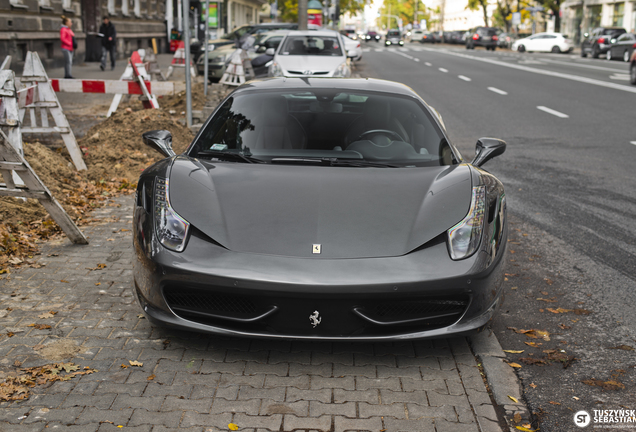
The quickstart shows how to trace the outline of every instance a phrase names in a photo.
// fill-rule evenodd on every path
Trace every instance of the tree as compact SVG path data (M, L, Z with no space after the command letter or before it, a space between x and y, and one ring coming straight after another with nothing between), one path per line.
M422 0L385 0L379 10L380 16L377 20L378 27L386 26L387 22L387 16L389 12L389 4L390 8L391 14L402 19L403 24L417 22L423 19L429 20L430 15ZM389 28L398 28L398 23L394 17L389 17ZM416 4L419 12L416 15Z
M281 19L286 22L298 22L298 0L284 0L284 2L279 2ZM363 10L366 5L371 3L371 0L339 0L340 14L349 13L353 15ZM325 8L326 1L320 0Z
M551 11L555 17L555 32L560 32L560 7L563 0L540 0L540 4L546 9Z
M487 8L487 0L468 0L468 4L466 8L473 11L477 11L481 7L483 11L484 19L485 26L488 27L489 25L488 15Z

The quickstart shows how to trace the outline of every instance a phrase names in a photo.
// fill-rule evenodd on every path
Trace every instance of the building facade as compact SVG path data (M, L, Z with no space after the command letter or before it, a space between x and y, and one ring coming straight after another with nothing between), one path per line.
M119 58L125 58L134 50L151 46L151 38L157 38L158 47L163 51L166 45L165 4L162 0L0 0L0 61L8 54L13 57L12 68L17 71L21 71L27 51L37 51L46 68L63 66L63 57L60 44L59 33L62 22L60 16L64 15L72 20L72 26L78 46L74 56L74 62L98 61L101 55L101 40L97 35L103 16L108 16L116 27L117 33L117 53Z
M596 27L620 27L624 28L629 32L636 32L636 1L596 0L568 0L562 4L561 8L562 24L561 30L572 37L575 43L580 43L584 34Z

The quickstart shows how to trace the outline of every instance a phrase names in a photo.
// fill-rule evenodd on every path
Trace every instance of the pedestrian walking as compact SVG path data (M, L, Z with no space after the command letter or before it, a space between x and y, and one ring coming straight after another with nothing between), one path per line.
M73 78L71 71L73 58L73 53L77 46L75 39L74 33L71 29L73 20L63 15L61 16L62 24L60 31L61 46L64 58L64 66L65 74L64 78L71 79Z
M102 39L102 54L100 67L102 71L106 68L107 55L110 53L111 66L111 70L114 70L115 66L116 38L116 30L114 25L110 21L109 17L104 17L103 22L99 30L99 35Z

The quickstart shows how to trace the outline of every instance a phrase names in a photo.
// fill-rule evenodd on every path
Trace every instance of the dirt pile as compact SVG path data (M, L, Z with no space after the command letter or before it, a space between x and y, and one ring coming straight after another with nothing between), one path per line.
M177 153L184 151L194 137L193 133L179 121L182 117L179 112L171 115L172 108L164 108L157 110L134 110L129 107L117 111L113 116L93 126L78 142L88 169L82 172L76 171L65 148L54 150L40 143L25 143L25 157L40 178L73 219L81 226L91 221L89 214L92 209L102 206L109 197L134 191L138 177L145 168L164 157L142 143L141 135L144 131L163 129L170 131L173 136L173 147ZM21 265L38 252L38 241L62 232L37 200L2 197L0 201L0 274L7 272L7 267Z

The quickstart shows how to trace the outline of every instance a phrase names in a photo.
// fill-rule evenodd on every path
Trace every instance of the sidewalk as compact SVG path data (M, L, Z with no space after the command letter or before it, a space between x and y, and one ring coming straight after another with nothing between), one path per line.
M50 430L105 431L121 430L148 431L182 430L193 431L226 431L232 422L242 430L282 431L303 430L335 431L360 430L463 432L502 430L474 357L465 339L379 344L311 343L222 338L152 327L142 316L132 290L130 264L133 257L131 234L132 196L115 199L110 205L93 213L101 222L84 229L91 244L79 247L63 239L45 244L38 262L45 267L22 269L0 280L1 313L0 370L3 377L25 368L63 362L97 370L93 373L30 388L31 396L23 401L0 402L0 430L13 432ZM51 325L50 329L38 329L30 324ZM37 317L47 312L56 312L49 318ZM142 366L131 366L130 361L139 361Z

